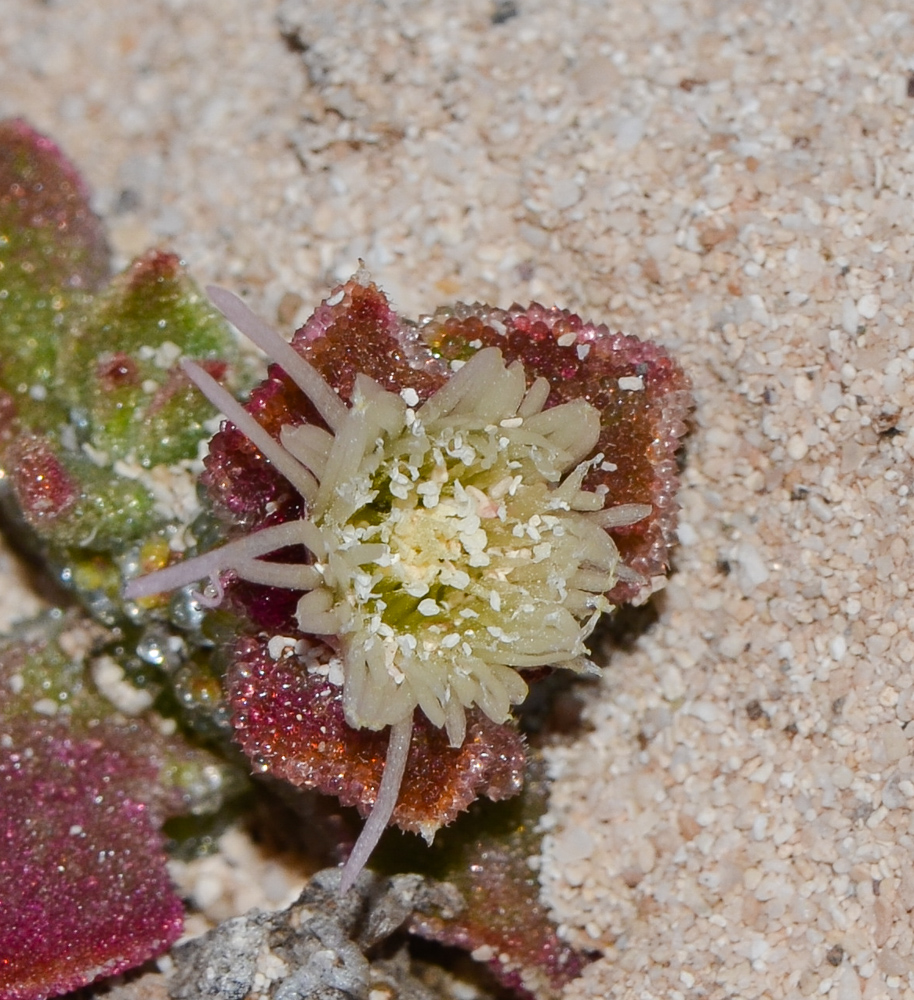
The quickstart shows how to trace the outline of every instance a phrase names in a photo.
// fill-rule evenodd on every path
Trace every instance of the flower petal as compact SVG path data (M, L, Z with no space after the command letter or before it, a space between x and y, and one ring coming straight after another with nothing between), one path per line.
M419 341L415 328L401 321L376 285L357 276L334 291L292 339L293 345L348 402L357 373L366 374L390 391L397 392L409 385L423 400L446 380L445 370ZM247 527L279 523L299 515L301 507L298 494L235 426L228 424L212 440L202 480L219 512L232 524ZM267 377L252 393L246 409L278 441L281 428L309 424L324 426L312 403L277 364L272 364Z
M686 429L685 418L691 405L688 378L662 346L585 322L568 311L534 305L503 310L477 304L440 310L421 325L422 339L446 361L458 363L483 347L498 346L507 360L521 360L530 384L541 375L552 385L546 408L583 398L601 413L601 431L596 450L603 453L603 461L584 479L584 489L608 488L607 506L635 503L652 505L654 513L632 525L609 530L626 565L646 579L645 584L622 579L607 596L616 604L649 597L651 579L668 571L670 548L675 541L678 477L675 455Z

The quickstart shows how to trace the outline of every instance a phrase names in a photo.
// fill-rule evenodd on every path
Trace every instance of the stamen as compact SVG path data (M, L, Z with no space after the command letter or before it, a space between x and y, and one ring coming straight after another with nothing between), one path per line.
M321 589L314 589L307 593L299 600L296 611L296 617L300 628L303 632L319 635L334 635L338 634L344 622L342 609L335 606L333 595L328 591Z
M410 748L413 723L412 712L402 720L392 725L384 770L378 790L376 801L351 853L342 870L339 891L344 894L352 887L389 823L397 802Z
M616 574L619 581L634 584L643 587L647 585L649 581L645 576L625 564L620 563L617 568Z
M227 290L213 285L206 287L206 291L216 308L239 330L266 353L268 357L280 365L312 402L329 427L335 431L346 417L347 407L314 367L300 355L266 323L257 316L236 296Z
M295 426L283 425L280 432L280 444L320 480L324 478L327 460L334 441L334 436L323 429L313 425L305 424Z
M549 442L566 454L568 463L579 461L592 453L599 439L601 426L599 413L582 398L540 412L524 420L527 432L539 434L547 438Z
M258 424L231 395L198 365L192 361L184 360L181 367L211 403L241 431L297 490L309 502L313 501L318 489L317 480Z

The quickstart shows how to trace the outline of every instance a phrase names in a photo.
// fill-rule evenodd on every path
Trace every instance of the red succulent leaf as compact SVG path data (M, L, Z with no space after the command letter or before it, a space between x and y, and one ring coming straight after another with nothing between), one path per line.
M417 914L412 919L411 930L419 935L471 952L477 959L489 963L498 979L510 989L545 1000L559 995L563 986L578 976L590 959L561 940L540 897L540 884L528 861L540 854L542 834L539 822L548 805L548 783L543 759L534 753L528 763L522 794L512 802L493 805L478 802L473 808L473 822L444 831L419 869L458 887L467 905L454 917Z
M305 670L296 656L280 656L276 660L259 640L247 638L239 641L227 680L236 736L249 757L260 767L298 786L315 788L368 815L376 798L388 748L389 732L350 728L344 719L340 687L327 678L331 649L315 640L302 639L297 652L313 665ZM522 739L512 726L496 725L478 710L468 713L467 736L460 748L449 747L446 734L417 713L407 767L393 821L402 829L430 836L441 826L449 823L481 794L495 801L515 795L522 785L525 754Z
M0 994L8 1000L34 1000L54 996L134 966L164 951L181 934L183 905L170 889L160 833L160 805L149 801L147 789L155 783L158 767L111 726L99 725L93 733L75 736L63 722L18 716L3 723L0 747L0 900Z
M33 435L20 438L11 448L8 460L13 487L20 507L27 521L34 526L54 520L70 511L79 497L80 489L63 465L47 439Z
M182 905L169 883L161 824L168 816L214 808L228 789L228 772L213 755L187 743L176 731L169 735L158 719L122 715L97 689L86 656L110 635L72 612L65 615L51 614L20 627L0 644L0 872L0 996L7 1000L44 1000L137 965L164 951L182 932Z

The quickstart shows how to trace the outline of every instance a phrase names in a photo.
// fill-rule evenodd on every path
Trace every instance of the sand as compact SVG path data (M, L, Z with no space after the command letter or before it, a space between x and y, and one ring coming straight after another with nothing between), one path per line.
M287 329L363 260L400 309L413 317L457 298L503 305L537 299L661 342L677 353L694 382L696 407L683 478L681 542L655 624L608 660L603 681L587 691L586 732L550 753L554 790L542 866L544 893L569 940L604 953L567 992L567 998L914 997L914 826L914 640L909 585L914 386L912 187L914 183L914 22L901 1L575 3L569 0L374 2L199 0L60 0L46 3L0 0L0 114L25 116L59 140L90 180L121 265L153 243L178 249L199 281L226 283ZM36 606L20 583L18 601L0 600L2 625ZM4 590L13 570L0 554Z

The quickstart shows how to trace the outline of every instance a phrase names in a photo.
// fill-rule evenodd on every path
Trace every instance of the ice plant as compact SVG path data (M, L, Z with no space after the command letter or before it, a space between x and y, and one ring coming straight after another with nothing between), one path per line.
M585 642L599 615L613 605L644 598L662 581L675 525L678 443L689 398L684 374L663 349L554 308L455 305L414 324L399 317L363 273L333 292L287 345L226 293L214 292L221 308L277 361L242 409L230 393L247 379L227 325L198 291L175 254L153 249L107 286L108 247L79 175L55 145L20 121L0 122L0 480L0 509L14 533L104 629L98 646L45 636L35 644L19 636L0 648L0 822L9 848L0 859L0 882L13 905L0 932L0 993L33 1000L130 966L159 951L178 933L180 906L168 887L159 825L167 814L216 808L233 787L232 771L186 743L176 722L211 740L233 734L257 770L336 797L370 818L344 873L349 884L388 821L429 839L481 796L497 801L517 795L525 781L525 742L509 714L531 683L555 666L589 670ZM478 923L421 928L441 940L494 949L502 978L522 985L548 995L577 970L536 906L536 882L520 884L535 843L499 831L453 857L453 880L466 868ZM229 419L211 441L204 467L198 449L211 434L212 401ZM478 832L479 810L448 838L461 844ZM170 718L133 716L153 703ZM324 833L346 850L342 825ZM209 580L203 600L186 584ZM208 617L203 607L224 599L225 609ZM167 601L151 592L175 587L182 591ZM177 562L191 546L204 555Z
M393 392L363 372L355 372L348 400L343 400L312 364L229 293L212 287L209 294L222 313L281 366L321 421L282 423L273 435L193 361L184 361L184 372L294 489L299 499L297 516L248 534L204 554L129 582L124 595L132 601L208 579L218 602L224 576L298 594L294 617L299 632L322 638L332 651L328 669L338 675L346 723L354 729L390 730L388 752L374 808L344 872L343 888L350 886L395 810L406 765L416 708L458 748L465 742L467 710L477 707L494 723L503 724L528 691L522 670L556 665L581 672L592 669L585 641L602 613L612 608L606 596L619 581L636 582L641 577L623 565L609 530L633 525L652 514L650 503L608 504L606 485L584 489L585 476L606 461L598 448L602 415L583 398L546 407L553 388L545 377L528 378L521 360L507 362L498 346L480 349L453 368L424 399L412 384ZM263 558L298 546L299 557ZM364 287L367 279L360 275L348 287Z

